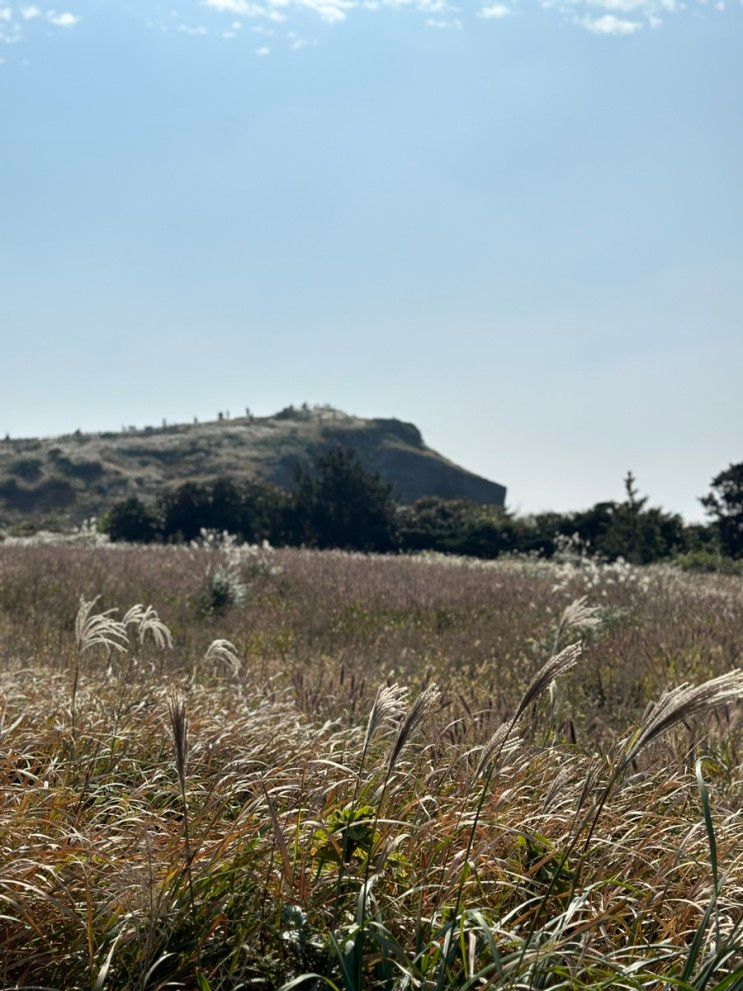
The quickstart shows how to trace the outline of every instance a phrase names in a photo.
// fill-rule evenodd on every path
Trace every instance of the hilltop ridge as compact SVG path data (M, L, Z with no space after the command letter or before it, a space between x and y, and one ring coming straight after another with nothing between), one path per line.
M308 468L315 456L335 446L353 449L366 467L376 470L392 486L398 500L408 503L428 495L502 506L505 500L506 487L469 472L428 447L416 425L393 418L364 419L328 406L306 406L286 408L271 416L228 418L221 414L217 420L97 433L75 433L52 438L6 439L0 442L0 523L47 516L72 523L100 514L118 500L133 495L152 500L166 488L188 481L200 481L221 476L264 481L289 489L298 467Z

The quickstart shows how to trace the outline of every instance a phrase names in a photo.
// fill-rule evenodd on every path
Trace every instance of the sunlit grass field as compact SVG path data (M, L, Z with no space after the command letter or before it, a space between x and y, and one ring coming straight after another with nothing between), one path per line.
M197 547L0 546L0 987L66 989L230 989L295 985L317 989L566 989L633 988L742 991L743 864L740 764L743 632L743 579L580 560L479 562L242 548L212 539Z

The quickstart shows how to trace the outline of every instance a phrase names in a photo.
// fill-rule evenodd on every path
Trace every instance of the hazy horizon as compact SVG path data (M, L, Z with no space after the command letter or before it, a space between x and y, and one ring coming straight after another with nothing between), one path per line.
M629 468L651 503L702 520L699 502L715 473L743 457L743 279L743 4L634 0L559 0L551 4L380 0L192 0L176 5L141 0L22 4L0 0L0 325L3 379L0 434L35 436L214 418L219 409L269 414L291 403L325 402L365 417L393 416L416 423L430 446L470 470L506 485L512 510L576 509L623 495L622 479Z

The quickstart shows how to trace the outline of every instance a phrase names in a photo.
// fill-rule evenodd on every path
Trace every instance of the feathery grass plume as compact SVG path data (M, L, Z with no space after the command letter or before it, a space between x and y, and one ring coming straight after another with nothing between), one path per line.
M377 731L382 728L395 726L404 716L409 694L409 688L395 684L382 686L378 689L368 718L351 807L355 806L361 784L369 748L373 738Z
M563 636L572 631L580 633L585 633L598 628L602 625L601 608L587 605L588 596L582 596L572 602L564 609L557 627L555 642L555 652Z
M76 704L79 684L81 659L83 654L97 646L105 647L107 658L111 658L113 652L126 653L129 643L126 629L122 623L112 618L115 609L110 609L100 613L93 613L93 609L101 595L87 601L82 595L75 621L75 632L76 650L72 672L72 682L70 696L70 717L73 742L76 736L77 710Z
M216 639L210 645L203 657L204 662L214 661L223 664L235 678L240 675L241 665L237 650L233 643L225 639Z
M418 728L433 710L440 699L441 694L438 686L434 683L423 689L410 707L401 723L390 757L388 768L388 779L392 773L405 747L415 734Z
M576 665L582 653L582 645L579 641L566 647L560 652L552 656L535 675L525 691L512 719L513 725L517 722L529 706L544 693L555 680Z
M128 638L124 624L112 618L112 614L116 612L116 609L109 609L100 613L92 613L93 608L100 599L100 595L90 600L80 597L80 604L75 621L75 636L78 653L82 654L96 646L104 646L108 656L113 650L123 653L128 649Z
M377 691L374 702L369 714L363 745L363 755L365 755L374 735L381 727L395 725L404 715L409 693L409 689L396 683L389 685L381 686Z
M475 771L475 779L479 778L488 766L500 756L507 742L513 728L513 722L503 722L494 732L482 750L478 764ZM511 746L517 741L512 740Z
M192 917L195 926L196 922L195 898L192 875L192 860L189 823L189 815L187 793L187 779L189 746L188 741L188 723L186 702L183 697L173 696L169 699L168 706L169 720L173 739L175 763L179 784L184 817L183 824L183 831L185 858L184 870L187 878Z
M693 716L709 713L723 706L743 701L743 668L734 670L695 686L686 683L664 692L657 702L647 707L639 728L630 740L628 748L621 760L620 767L625 768L644 747L681 722Z
M390 780L401 755L421 724L432 711L438 702L441 694L438 686L434 683L423 689L408 710L402 721L389 758L385 777L380 796L377 806L372 831L373 836L383 808ZM372 853L369 854L365 876L365 884L368 879Z
M584 595L574 600L566 606L562 613L556 629L552 650L553 656L558 653L563 637L573 632L583 634L599 628L603 622L600 608L587 605L587 596ZM554 715L557 704L557 689L556 682L553 678L548 687L550 710L550 716Z
M146 607L138 602L126 612L121 621L125 630L131 625L136 626L136 633L139 642L142 646L148 633L159 649L172 648L173 644L170 629L161 621L157 612L151 605Z
M564 767L556 775L545 792L542 802L541 809L544 813L551 807L554 800L569 783L571 776L571 771L570 767Z
M186 701L183 697L173 696L168 700L168 709L170 725L173 738L176 770L181 788L185 791L188 765L188 725Z

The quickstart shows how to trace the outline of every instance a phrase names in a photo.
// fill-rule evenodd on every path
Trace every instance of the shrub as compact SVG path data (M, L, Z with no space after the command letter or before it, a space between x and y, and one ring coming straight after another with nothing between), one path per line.
M27 481L36 481L41 475L42 462L39 458L29 457L16 459L9 467L9 471L13 474Z
M426 550L485 558L494 558L504 552L517 549L518 541L514 522L498 507L483 506L462 500L447 500L434 497L417 500L412 506L400 508L398 516L401 547L405 550L415 551Z
M673 562L684 571L743 575L743 561L722 555L719 551L712 548L702 548L678 556Z
M200 611L206 615L222 614L231 606L242 604L245 600L247 590L235 570L223 564L219 564L207 571L204 580L199 598Z
M208 492L205 486L195 483L189 482L180 486L174 491L167 493L161 498L159 506L162 520L162 534L165 539L179 539L185 541L195 540L202 529L210 526L211 509Z
M159 531L157 515L137 497L130 497L114 506L104 518L101 523L101 529L115 542L120 541L144 543L149 543L157 538Z

